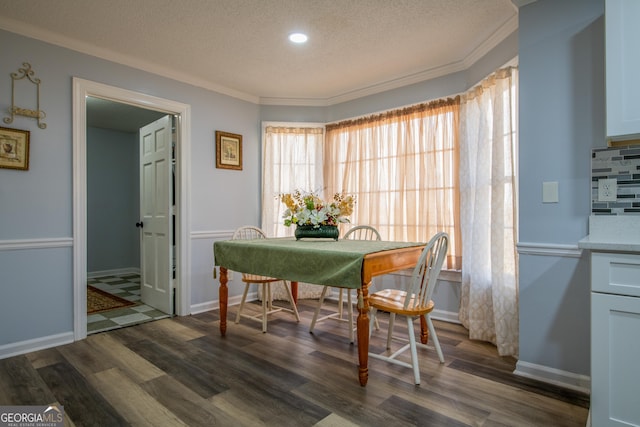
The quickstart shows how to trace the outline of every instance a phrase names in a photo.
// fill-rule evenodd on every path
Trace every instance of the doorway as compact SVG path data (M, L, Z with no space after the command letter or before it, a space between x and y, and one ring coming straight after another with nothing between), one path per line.
M158 277L153 276L142 286L140 277L149 277L149 272L144 273L141 267L157 264L157 260L168 258L173 251L173 236L166 232L171 238L160 241L167 248L159 248L164 257L150 256L151 260L143 261L141 242L149 238L150 222L141 216L141 188L147 188L141 181L141 144L149 126L159 121L164 127L162 146L167 146L166 157L172 157L172 141L177 141L172 134L175 129L173 116L163 113L96 97L87 97L86 135L87 139L87 297L87 334L96 333L168 317L174 312L170 293L152 299L154 289L166 289L170 292L174 280L170 274L174 259L166 259L163 266L166 273ZM162 192L152 191L152 197L161 197L156 201L167 205L162 211L169 214L173 207L174 198L169 194L175 186L170 182L161 186ZM167 170L161 173L168 182L172 180L173 158L167 158L161 167ZM154 286L160 280L163 286L149 288L150 280ZM167 220L166 227L172 227L172 222ZM155 199L147 202L155 205ZM144 223L148 227L140 228Z
M88 97L94 97L175 116L177 139L175 150L175 194L176 198L175 227L175 314L180 315L190 314L190 283L188 275L190 260L187 234L189 229L188 216L182 213L187 211L189 191L189 183L187 177L190 149L190 107L184 104L81 79L73 78L73 142L74 186L73 209L74 213L73 226L74 231L73 262L74 292L74 340L84 339L87 334L87 166L86 158L87 150L86 114Z

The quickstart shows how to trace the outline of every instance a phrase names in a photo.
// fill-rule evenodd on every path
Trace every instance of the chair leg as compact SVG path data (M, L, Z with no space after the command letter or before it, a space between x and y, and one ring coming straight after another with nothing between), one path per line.
M296 304L293 297L290 285L286 281L282 281L283 284L287 291L288 296L292 309L293 312L298 323L299 321L300 323L300 319Z
M436 332L429 314L427 314L426 317L428 327L430 336L431 336L433 343L438 355L440 362L443 363L445 362L441 348L439 342Z
M266 283L266 289L267 291L265 295L263 292L263 300L266 299L267 303L267 312L269 312L273 310L273 302L271 288L271 283Z
M380 330L379 320L376 317L375 322L375 328L376 330ZM369 290L369 295L370 295L375 292L375 289L372 287L370 287ZM375 282L372 278L372 285L375 285Z
M377 310L375 307L371 307L370 310L369 314L370 318L369 337L371 337L373 329L373 326L376 320Z
M352 293L351 289L346 289L347 295L347 300L348 304L347 309L348 316L349 334L350 343L354 344L354 321L353 314L352 297ZM343 289L339 290L342 292Z
M339 288L339 292L338 311L338 317L339 319L343 319L343 289L341 288Z
M420 375L418 361L417 350L413 323L413 319L409 316L406 315L409 338L411 358L411 364L413 369L415 385L420 385Z
M247 295L249 288L250 284L246 283L240 305L236 315L235 324L239 323L241 316L242 311L243 311Z
M391 347L392 336L395 319L396 314L394 313L390 313L389 324L388 328L387 341L387 349L390 349Z
M349 292L349 304L348 313L349 317L348 321L351 326L350 337L350 342L353 344L355 341L355 336L357 332L357 320L354 315L352 302L351 295L351 289L347 289L347 292ZM379 321L377 317L370 314L372 322L370 326L370 332L374 327L375 325L375 330L380 330Z
M265 333L267 332L267 314L271 304L270 301L271 294L270 287L270 283L263 283L262 286L262 332Z
M325 296L329 287L328 286L324 286L317 306L315 311L310 325L309 332L312 333L316 323L318 317L322 306L324 301Z

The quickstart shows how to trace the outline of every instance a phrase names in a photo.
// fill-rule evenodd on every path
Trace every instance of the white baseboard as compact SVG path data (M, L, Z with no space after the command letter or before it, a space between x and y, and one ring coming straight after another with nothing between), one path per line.
M570 372L522 361L517 361L515 373L513 374L541 381L569 389L585 393L590 395L590 377Z
M451 323L461 324L458 312L451 312L442 310L434 309L432 312L430 317L435 320L443 321Z
M68 332L30 340L14 343L8 345L0 346L0 359L2 359L14 356L70 343L74 342L74 336L73 332ZM197 314L212 310L219 309L219 300L215 300L209 302L191 305L190 310L190 314ZM432 318L437 320L441 320L454 323L459 323L457 313L434 310ZM96 278L101 275L128 274L134 272L135 269L123 269L121 270L112 270L100 272L92 272L92 274L97 274ZM241 300L241 295L229 297L228 306L238 305ZM257 292L252 292L247 295L247 301L253 301L258 299Z
M451 312L442 310L434 309L431 314L431 318L435 320L445 321L446 322L460 324L458 312ZM339 297L333 295L329 295L324 299L339 302ZM354 306L354 315L357 315L357 310Z
M71 343L74 341L74 332L68 332L49 336L48 336L0 346L0 359L7 358L36 351Z
M202 313L208 311L219 309L219 300L215 300L213 301L191 305L190 310L190 314L197 314ZM230 297L228 300L228 306L231 306L240 304L242 298L240 294L239 296ZM252 301L257 299L257 292L251 292L247 294L247 301Z
M451 312L434 309L430 318L437 320L453 323L460 324L457 312ZM219 309L219 300L215 300L209 302L191 305L190 311L191 314L197 314L213 310ZM231 306L239 304L241 300L241 296L239 294L238 296L230 297L228 302L228 306ZM258 299L257 292L251 292L247 294L247 301L254 301ZM326 300L333 300L337 302L338 298L334 296L327 296Z
M92 278L99 277L115 275L136 274L140 274L140 267L129 267L131 268L126 268L107 270L88 272L87 275L88 278Z

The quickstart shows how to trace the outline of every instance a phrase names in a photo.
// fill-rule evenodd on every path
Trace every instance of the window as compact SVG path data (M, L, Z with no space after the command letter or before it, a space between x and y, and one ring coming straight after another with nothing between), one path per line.
M446 231L450 236L450 245L447 269L461 269L459 218L459 186L458 182L459 144L458 138L459 118L459 97L422 104L361 119L327 125L324 155L324 171L327 194L344 193L356 195L357 201L351 220L353 225L367 224L377 228L385 240L413 241L426 242L438 231Z
M361 118L326 125L293 123L265 125L263 135L263 227L269 236L293 235L293 230L282 225L283 205L276 196L296 190L311 191L326 199L339 192L356 196L356 205L348 227L356 225L370 225L378 229L384 240L426 242L439 231L446 231L450 235L449 253L445 269L462 270L462 221L468 221L467 210L489 208L493 201L482 199L481 206L468 207L461 219L461 177L465 179L464 189L466 198L471 184L474 194L484 194L485 182L468 183L468 175L476 175L492 165L490 161L477 165L465 161L465 170L460 171L460 156L463 149L465 159L475 158L474 149L489 147L472 128L470 101L479 89L475 88L461 97L438 100ZM499 109L493 107L496 101L475 105L482 124L500 129L504 137L505 149L497 151L494 159L505 164L503 197L507 206L515 206L515 169L509 169L515 162L515 125L517 84L513 83L505 91L498 91ZM505 241L513 242L516 234L513 209L505 208ZM517 69L498 71L497 76L514 73L517 78ZM488 229L503 222L492 219ZM461 142L461 133L471 145ZM514 246L508 243L507 250Z
M323 187L323 152L324 124L282 123L264 123L263 128L263 181L262 198L262 228L269 237L276 237L293 235L293 228L284 226L282 216L285 210L284 206L279 200L279 194L292 192L298 189L320 193Z

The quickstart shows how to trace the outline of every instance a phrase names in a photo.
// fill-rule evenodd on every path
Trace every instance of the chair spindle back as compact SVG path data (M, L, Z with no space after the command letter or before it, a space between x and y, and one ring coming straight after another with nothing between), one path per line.
M352 228L345 233L342 239L363 240L381 240L381 237L378 231L373 227L366 225L361 225Z
M439 232L431 238L422 253L416 266L413 271L412 277L406 289L407 294L404 303L404 308L408 309L426 306L430 301L439 275L447 253L449 236L444 232Z
M237 229L232 236L232 240L245 240L262 239L266 238L265 233L260 229L256 227L252 226L244 226Z

